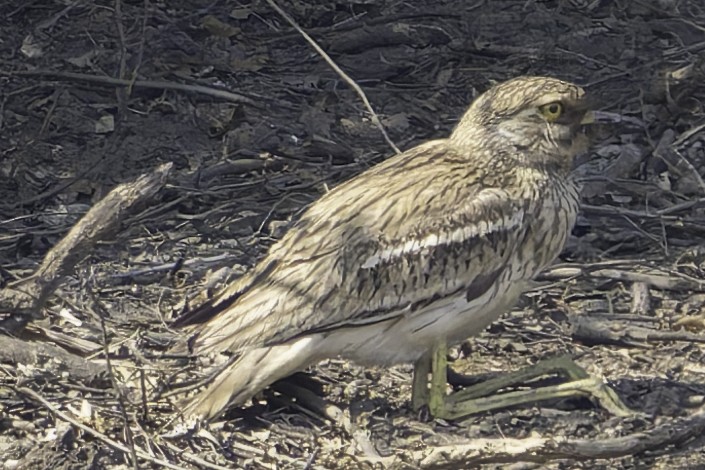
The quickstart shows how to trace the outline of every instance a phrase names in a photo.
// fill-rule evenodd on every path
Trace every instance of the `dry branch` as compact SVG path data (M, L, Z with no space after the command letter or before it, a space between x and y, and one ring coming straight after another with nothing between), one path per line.
M705 408L688 417L672 420L646 431L638 432L620 437L595 440L580 440L561 437L547 438L512 439L480 439L449 445L437 446L418 451L406 452L390 459L387 463L390 468L409 468L406 462L413 463L413 468L440 470L445 469L472 468L480 464L495 463L536 462L541 463L561 459L584 460L617 458L648 452L657 453L670 446L682 445L705 432Z
M53 292L67 273L101 240L108 238L124 219L138 205L151 197L164 186L172 164L168 163L160 166L153 173L141 176L137 180L117 186L83 216L61 241L48 252L38 270L30 277L17 282L0 292L0 315L8 315L0 324L0 328L15 334L22 330L30 320L42 317L41 309L46 300Z
M637 325L627 319L620 319L620 315L612 315L608 318L601 318L593 316L585 316L577 315L570 318L572 338L590 345L601 344L613 344L622 346L641 347L647 347L648 342L682 341L692 343L705 343L705 336L683 331L663 331Z
M662 290L685 291L691 290L699 292L705 290L705 282L686 276L682 273L657 269L639 262L627 260L613 260L608 262L580 264L576 263L566 264L556 264L544 271L537 279L543 281L553 281L564 280L576 277L591 278L597 279L602 278L625 282L642 283L649 287Z
M31 365L36 366L41 365L42 373L52 377L61 377L64 372L69 371L72 379L88 384L92 384L105 374L105 366L88 361L82 357L70 353L58 346L39 341L27 341L3 335L0 335L0 363Z

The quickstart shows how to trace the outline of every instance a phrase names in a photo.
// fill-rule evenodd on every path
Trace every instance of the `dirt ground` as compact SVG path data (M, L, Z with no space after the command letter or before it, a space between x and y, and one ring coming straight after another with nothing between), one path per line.
M222 283L249 268L300 211L330 187L393 154L358 95L267 1L9 0L0 5L0 281L5 293L20 287L80 217L117 186L172 162L167 184L76 260L26 328L9 328L18 312L2 308L2 331L20 341L0 348L0 458L5 468L157 468L169 461L173 468L443 468L418 457L428 448L492 439L579 439L597 442L626 436L702 415L705 398L705 182L705 5L698 0L424 1L322 0L278 3L364 91L393 142L401 149L448 134L472 98L495 82L519 75L551 75L584 84L600 111L623 115L623 121L601 129L583 171L585 187L582 214L562 258L518 306L483 334L452 351L454 370L484 378L568 353L594 377L602 377L638 415L617 418L586 398L552 401L476 415L453 422L425 419L409 409L411 366L381 370L330 360L311 370L304 382L345 413L352 424L346 429L277 392L268 390L249 407L232 410L197 436L165 438L163 432L175 410L169 397L151 393L175 375L179 361L163 355L178 333L168 323ZM577 452L549 457L496 455L444 468L657 469L705 468L705 440L699 427L689 435L587 460ZM59 346L30 360L9 360L24 349L44 344Z

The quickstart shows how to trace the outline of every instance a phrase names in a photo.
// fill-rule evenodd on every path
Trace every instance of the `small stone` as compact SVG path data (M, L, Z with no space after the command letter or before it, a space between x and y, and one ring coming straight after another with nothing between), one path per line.
M698 407L704 404L705 402L705 395L691 395L686 399L685 404L685 406L692 407Z

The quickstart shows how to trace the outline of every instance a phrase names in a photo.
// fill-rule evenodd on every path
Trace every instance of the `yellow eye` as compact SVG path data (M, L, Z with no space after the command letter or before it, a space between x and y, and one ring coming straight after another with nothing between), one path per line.
M540 112L548 122L555 122L562 115L563 111L563 105L559 102L553 102L540 106L539 109Z

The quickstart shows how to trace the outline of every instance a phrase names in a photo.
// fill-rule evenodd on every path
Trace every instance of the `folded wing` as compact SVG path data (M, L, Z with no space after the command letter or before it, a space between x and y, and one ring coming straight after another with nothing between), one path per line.
M528 223L537 211L530 201L537 201L535 194L509 193L505 188L516 187L512 173L505 171L490 175L468 165L468 160L450 151L445 141L434 141L386 161L331 191L310 207L280 242L276 244L254 270L192 313L197 322L193 344L196 352L241 351L254 347L281 343L314 332L325 331L345 326L365 325L405 314L429 302L462 292L469 298L477 297L491 286L526 235Z

